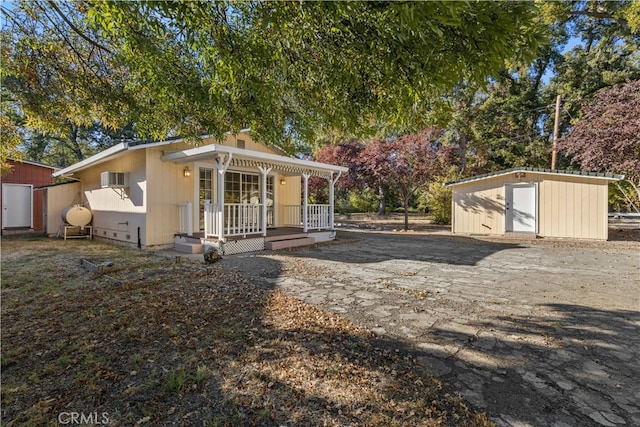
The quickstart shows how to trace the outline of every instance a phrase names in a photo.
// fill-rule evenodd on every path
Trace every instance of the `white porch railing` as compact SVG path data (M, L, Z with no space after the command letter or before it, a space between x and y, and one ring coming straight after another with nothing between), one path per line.
M330 228L329 205L312 204L307 206L307 212L308 229L326 229Z
M242 236L252 234L260 234L264 232L262 225L262 205L256 204L249 204L225 203L223 206L223 215L222 234L220 231L220 225L218 221L218 205L214 203L205 203L204 208L204 229L205 237L236 236Z
M307 229L330 229L330 205L318 204L309 204L307 207ZM298 227L303 226L303 206L297 205L284 205L281 214L281 221L283 225Z
M298 205L283 205L279 211L280 221L281 225L293 227L298 227L302 226L302 206Z
M194 235L193 234L193 224L192 205L190 201L184 203L178 204L178 226L177 233L185 233L190 236Z

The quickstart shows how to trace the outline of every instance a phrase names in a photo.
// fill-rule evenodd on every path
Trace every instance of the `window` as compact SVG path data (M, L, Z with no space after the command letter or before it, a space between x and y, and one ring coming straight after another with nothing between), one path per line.
M244 149L245 149L245 141L243 140L237 140L237 148Z
M227 172L225 175L225 203L260 204L260 176L256 174L243 173L239 172Z

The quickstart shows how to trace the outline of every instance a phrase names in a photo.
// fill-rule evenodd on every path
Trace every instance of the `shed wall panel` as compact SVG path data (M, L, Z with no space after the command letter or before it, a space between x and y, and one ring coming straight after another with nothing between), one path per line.
M51 174L56 170L51 167L20 162L9 159L6 161L12 166L12 170L1 177L2 183L13 184L30 184L34 187L49 185L55 182ZM34 190L32 193L32 229L36 231L42 231L44 227L43 219L44 215L43 208L43 195L42 191ZM2 210L0 210L0 223L2 223ZM2 197L2 191L0 185L0 201Z
M512 175L493 177L460 185L453 188L453 229L454 233L481 234L500 234L504 232L504 185L508 183L531 182L538 182L538 232L540 236L552 237L607 240L608 234L607 203L608 189L607 182L586 177L561 175L555 176L526 172L526 176L521 180Z

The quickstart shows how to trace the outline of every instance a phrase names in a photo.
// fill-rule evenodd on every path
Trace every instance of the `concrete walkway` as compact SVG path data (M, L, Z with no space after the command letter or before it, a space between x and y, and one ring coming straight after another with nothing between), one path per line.
M528 242L488 241L450 236L341 232L337 243L290 252L241 255L224 260L227 265L278 265L281 272L256 272L262 279L307 302L341 314L381 336L409 345L423 364L499 425L518 426L597 426L640 425L640 245L586 244L540 241Z

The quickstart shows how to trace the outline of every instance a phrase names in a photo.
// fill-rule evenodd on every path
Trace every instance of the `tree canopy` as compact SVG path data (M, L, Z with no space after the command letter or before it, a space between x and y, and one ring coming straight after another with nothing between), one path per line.
M582 116L574 123L570 132L559 143L559 149L572 157L573 161L577 162L584 171L604 171L612 173L624 174L640 197L640 80L636 80L598 91L590 104L586 105L582 112Z
M120 2L95 1L62 3L36 0L19 2L12 8L2 7L7 25L3 31L4 82L23 115L25 125L47 134L72 135L72 126L90 127L96 123L115 130L132 122L139 137L159 139L172 135L195 136L205 133L216 135L249 127L258 139L295 151L297 141L311 142L328 130L367 136L386 129L420 130L433 103L463 78L480 81L503 68L506 61L531 59L544 38L535 18L536 6L527 2L236 2L232 1Z

